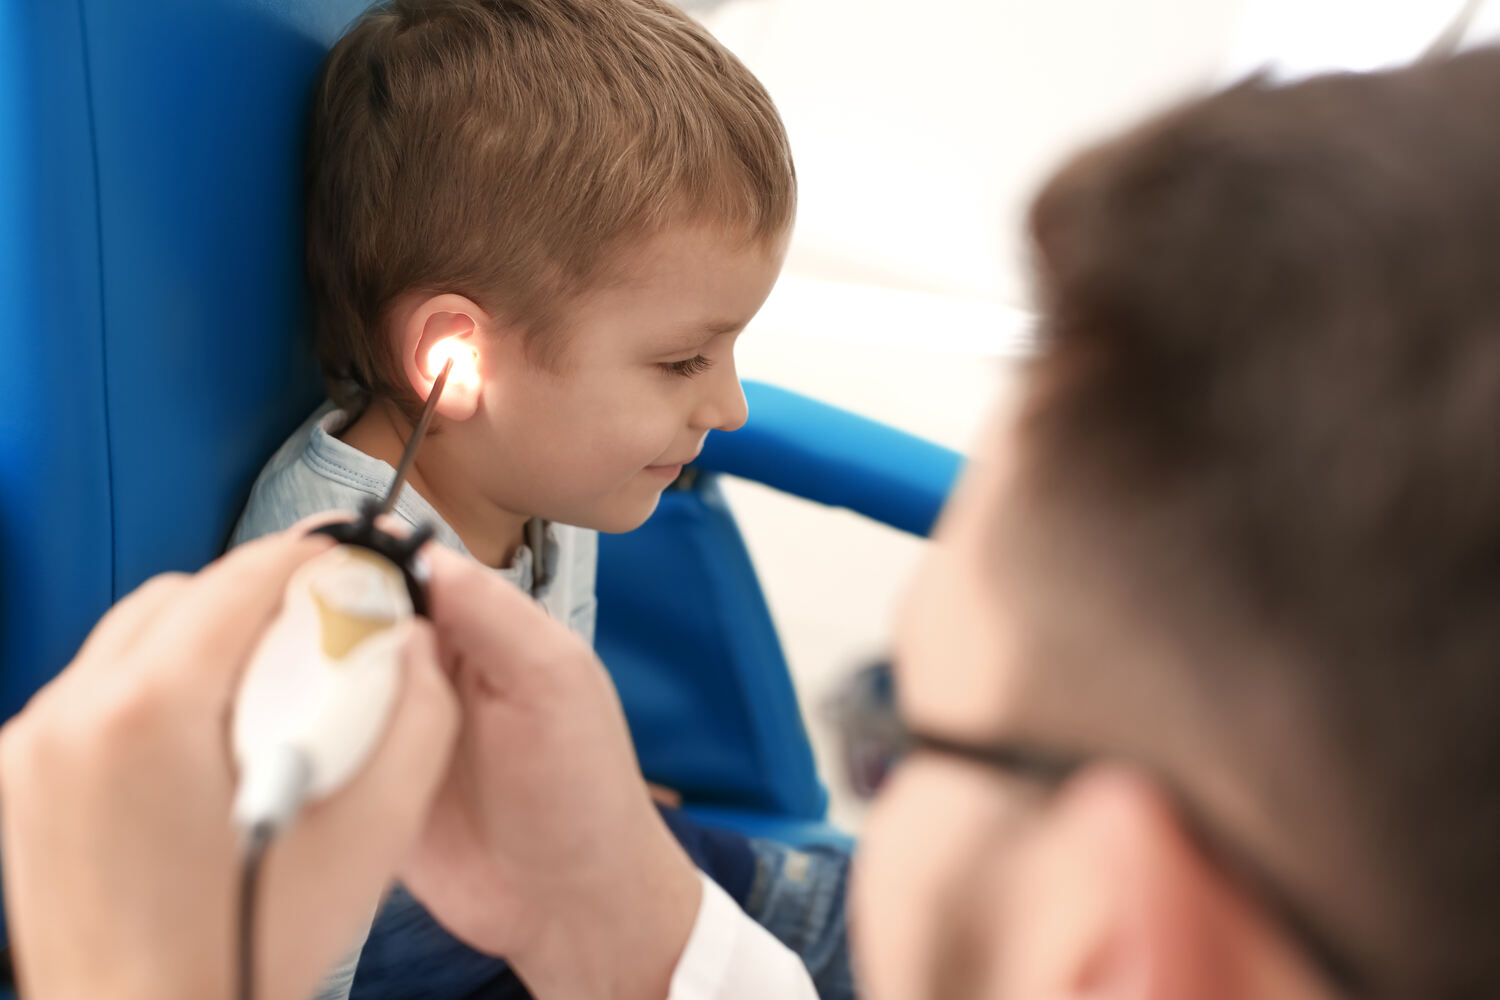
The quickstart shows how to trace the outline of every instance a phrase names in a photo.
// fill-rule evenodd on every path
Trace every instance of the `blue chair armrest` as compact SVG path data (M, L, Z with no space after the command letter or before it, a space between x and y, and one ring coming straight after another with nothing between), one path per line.
M710 433L696 467L756 481L791 494L828 505L843 507L917 535L928 535L961 469L962 460L958 453L918 437L820 401L769 384L747 381L744 386L751 416L745 427L733 433Z

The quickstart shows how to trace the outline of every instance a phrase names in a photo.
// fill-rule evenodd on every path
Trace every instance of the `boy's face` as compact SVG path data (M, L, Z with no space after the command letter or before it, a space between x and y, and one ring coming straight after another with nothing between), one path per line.
M766 300L785 260L786 238L750 244L708 226L671 229L628 251L626 277L584 295L551 335L561 338L556 362L542 368L526 353L520 335L503 331L484 338L481 361L484 386L479 410L461 433L478 436L471 475L486 500L507 511L612 532L634 529L652 513L663 489L696 457L709 430L738 429L747 417L733 352L737 337Z

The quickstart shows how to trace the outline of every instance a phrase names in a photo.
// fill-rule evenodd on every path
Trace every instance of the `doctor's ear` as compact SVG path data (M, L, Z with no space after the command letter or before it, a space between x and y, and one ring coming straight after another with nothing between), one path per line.
M452 361L453 365L437 408L438 415L460 422L472 417L476 411L483 389L480 349L488 317L476 303L460 294L444 293L419 300L399 317L398 346L406 378L419 398L426 400L446 362Z
M1148 776L1119 764L1095 764L1069 781L1017 850L1006 881L1007 996L1074 998L1092 1000L1259 1000L1333 1000L1327 982L1236 880L1190 838L1168 795Z

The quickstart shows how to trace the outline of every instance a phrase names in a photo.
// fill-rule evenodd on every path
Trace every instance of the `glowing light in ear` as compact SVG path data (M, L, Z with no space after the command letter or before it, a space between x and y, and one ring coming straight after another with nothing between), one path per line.
M480 381L477 352L473 345L458 337L449 337L437 342L429 352L427 360L428 374L435 379L449 359L453 360L453 367L448 382L472 388L477 387Z

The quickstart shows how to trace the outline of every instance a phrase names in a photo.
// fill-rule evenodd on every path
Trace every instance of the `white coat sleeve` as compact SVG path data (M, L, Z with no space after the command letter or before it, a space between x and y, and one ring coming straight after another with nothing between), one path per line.
M671 982L670 1000L817 1000L816 992L801 958L744 913L718 885L702 873L703 894L696 920Z

